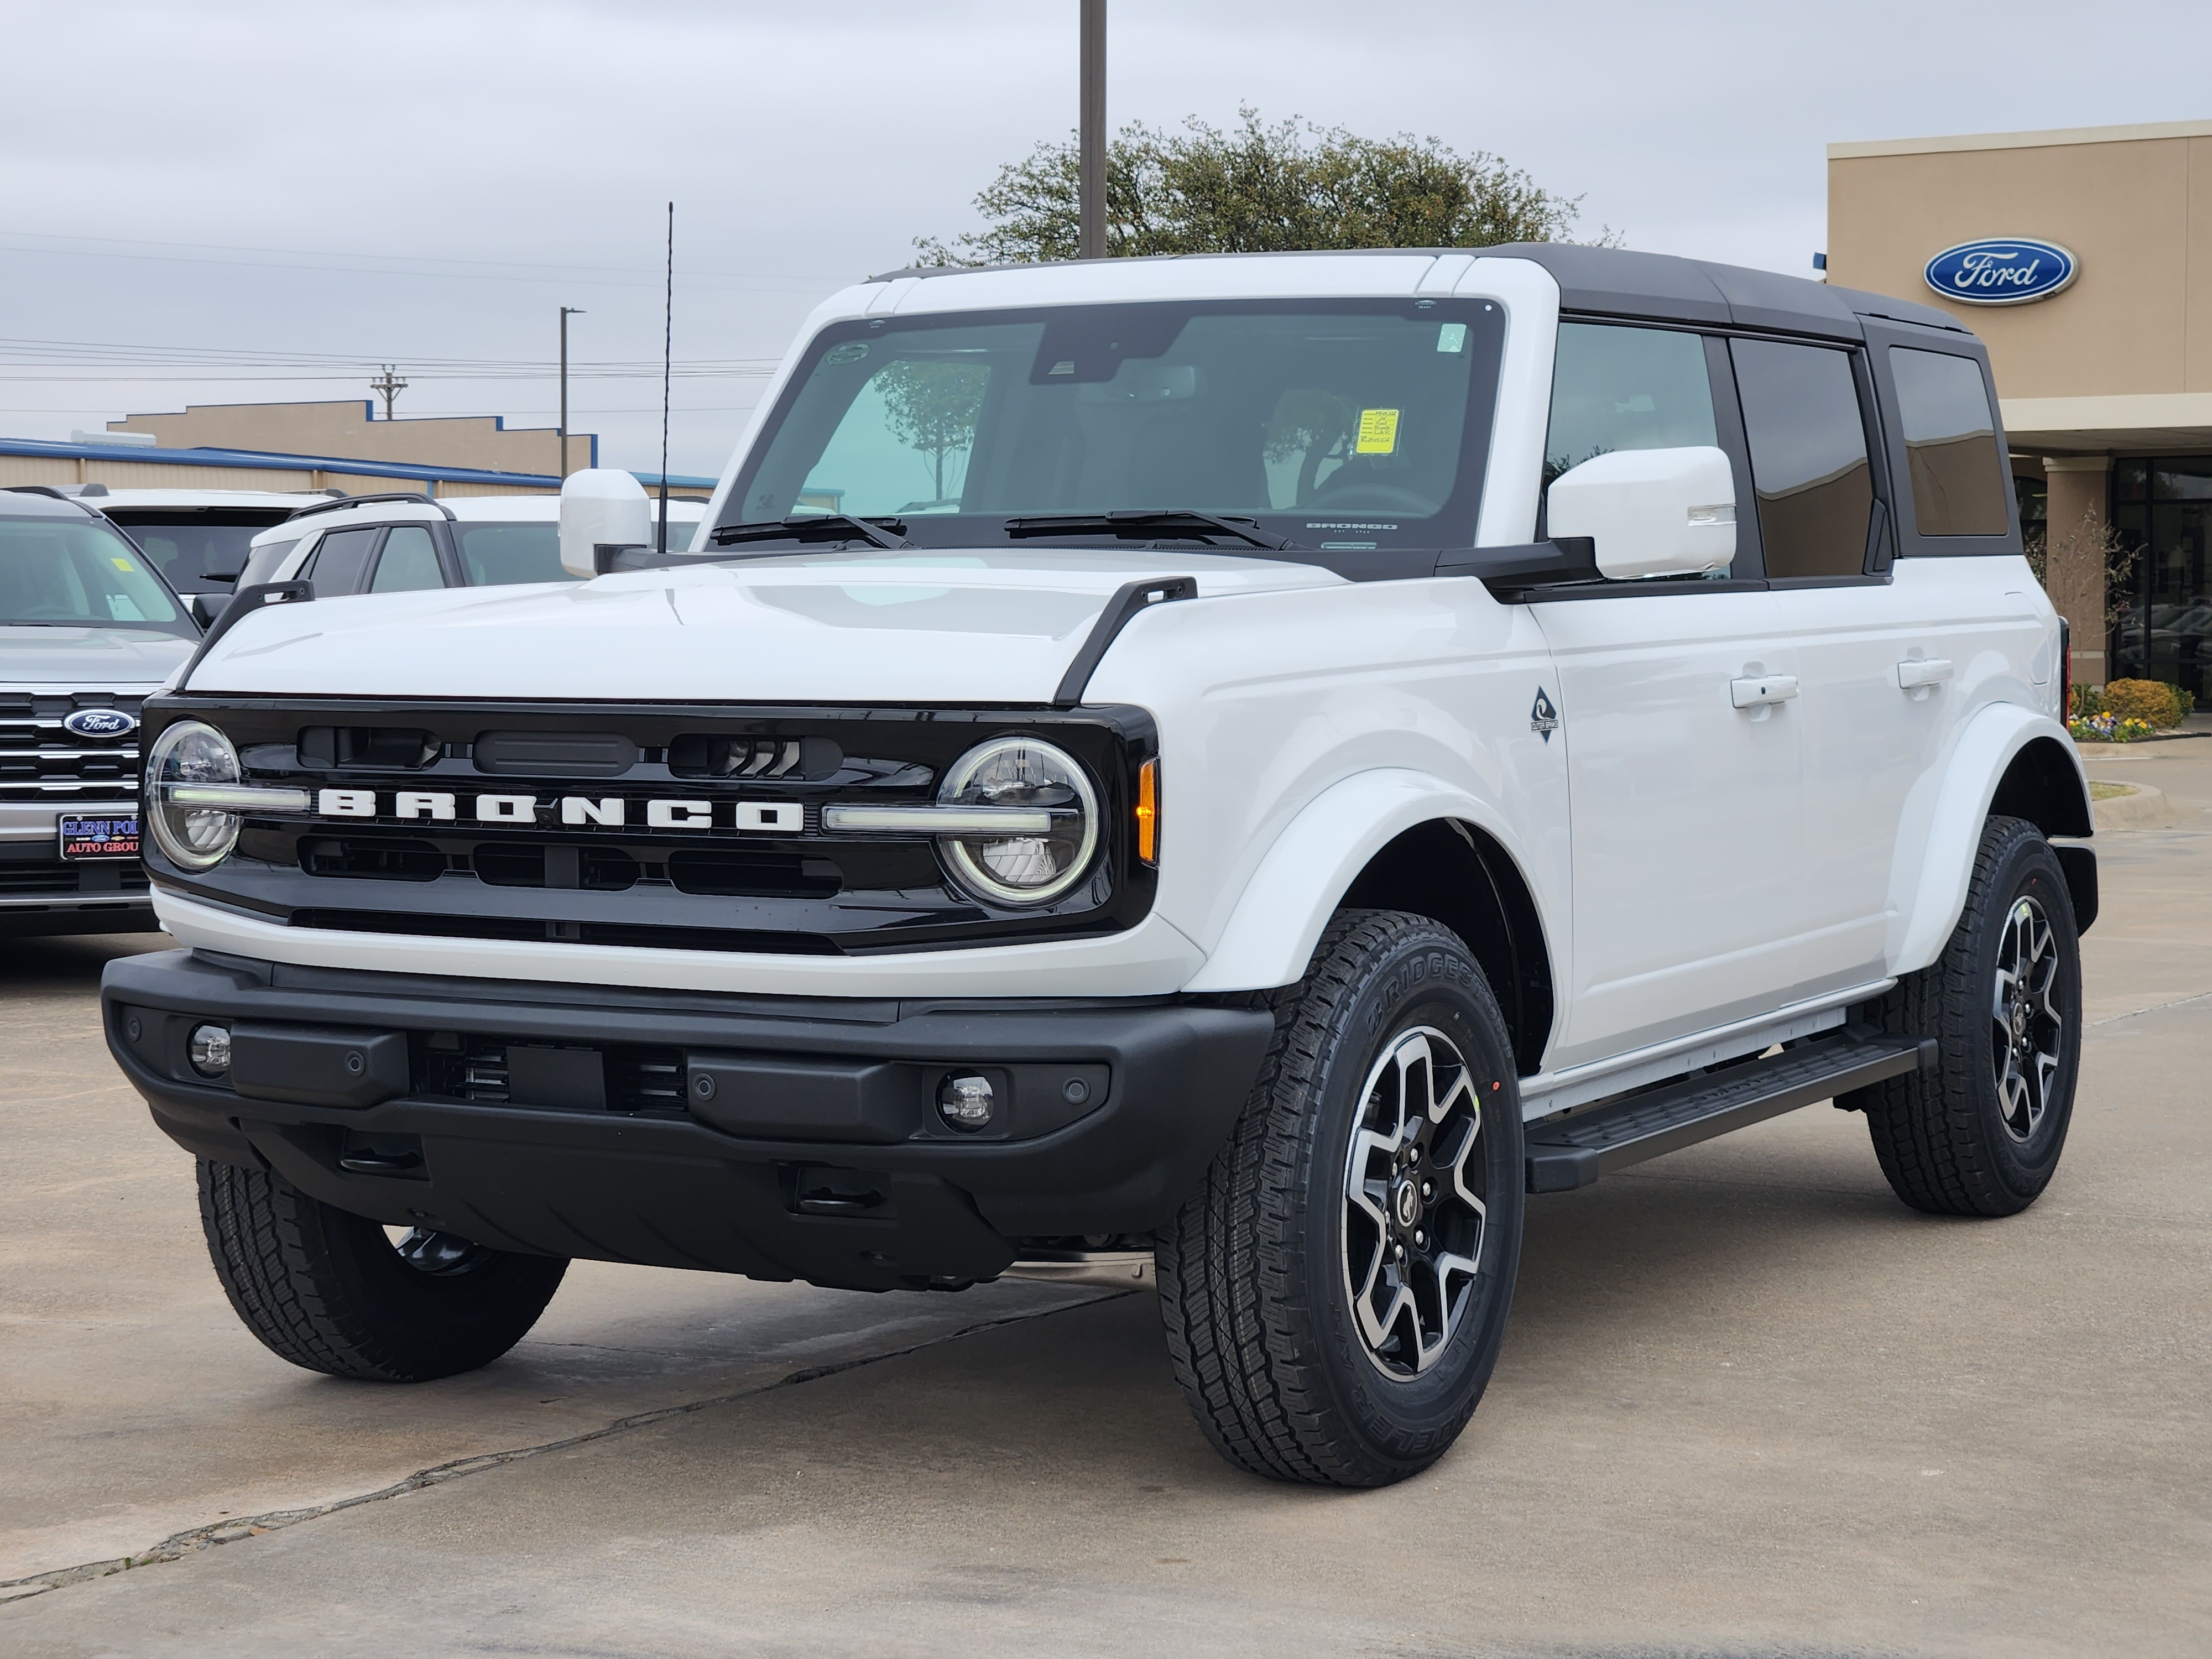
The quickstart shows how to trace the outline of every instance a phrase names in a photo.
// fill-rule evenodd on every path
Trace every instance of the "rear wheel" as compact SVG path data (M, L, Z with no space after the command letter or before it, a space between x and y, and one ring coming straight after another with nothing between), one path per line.
M276 1174L200 1159L198 1182L204 1229L217 1275L238 1316L268 1348L295 1364L329 1375L381 1382L416 1382L478 1368L507 1352L534 1324L562 1281L568 1261L495 1250L453 1235L419 1229L403 1233L320 1203Z
M1985 827L1964 911L1942 957L1927 969L1903 977L1876 1008L1877 1022L1891 1032L1939 1040L1937 1066L1856 1091L1838 1103L1865 1110L1877 1158L1895 1193L1908 1205L1930 1213L1993 1216L2014 1214L2035 1200L2054 1175L2069 1127L2078 1067L2081 1009L2079 946L2069 891L2055 854L2035 826L2015 818L1993 817Z
M1343 912L1322 937L1305 980L1279 995L1275 1039L1232 1138L1158 1246L1158 1281L1174 1369L1202 1431L1224 1457L1257 1474L1318 1484L1375 1487L1421 1471L1448 1450L1478 1403L1501 1346L1519 1255L1525 1182L1518 1095L1504 1024L1480 970L1459 938L1430 920L1398 912Z

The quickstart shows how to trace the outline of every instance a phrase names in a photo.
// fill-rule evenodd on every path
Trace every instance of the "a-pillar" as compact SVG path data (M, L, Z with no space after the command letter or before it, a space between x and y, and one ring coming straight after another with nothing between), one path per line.
M2106 575L2110 456L2045 457L2048 555L2045 586L2054 605L2070 623L2072 684L2102 686L2107 679Z

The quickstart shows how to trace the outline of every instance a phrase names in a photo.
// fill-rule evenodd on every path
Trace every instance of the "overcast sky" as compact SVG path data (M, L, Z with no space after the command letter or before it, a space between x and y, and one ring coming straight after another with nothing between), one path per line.
M575 304L571 357L586 367L658 359L664 203L677 202L676 358L682 364L764 367L817 300L854 278L906 263L915 238L975 228L971 198L1001 164L1074 125L1077 0L769 4L747 0L439 0L438 4L3 0L7 63L0 131L0 434L57 438L123 415L208 402L367 395L359 362L392 361L410 380L399 414L500 413L513 425L552 424L556 307ZM2111 3L1622 3L1539 4L1112 0L1109 120L1232 122L1240 102L1376 136L1405 130L1502 156L1554 192L1583 198L1582 235L1610 227L1631 246L1805 273L1825 234L1824 144L1832 141L2212 117L2212 7L2199 0ZM605 433L602 461L648 470L657 465L659 379L586 372L572 382L572 428ZM684 374L676 382L672 470L717 472L761 384L756 371Z

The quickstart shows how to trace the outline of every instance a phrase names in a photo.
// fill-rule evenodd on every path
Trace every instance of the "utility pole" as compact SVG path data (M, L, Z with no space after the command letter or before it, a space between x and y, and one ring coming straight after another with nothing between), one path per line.
M385 364L381 377L370 382L371 389L383 397L386 404L386 419L389 422L393 418L392 405L398 393L407 387L409 382L396 378L393 365Z
M1103 258L1107 255L1106 159L1106 0L1080 0L1079 145L1079 254L1083 258Z
M574 314L586 314L583 309L563 306L559 308L559 471L563 480L568 474L568 319Z

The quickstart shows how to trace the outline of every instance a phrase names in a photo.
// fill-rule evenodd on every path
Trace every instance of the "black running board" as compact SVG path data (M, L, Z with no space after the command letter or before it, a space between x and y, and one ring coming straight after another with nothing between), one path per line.
M1936 1041L1887 1036L1860 1028L1848 1028L1773 1055L1656 1087L1589 1110L1528 1127L1527 1143L1527 1190L1532 1194L1565 1191L1592 1184L1602 1175L1841 1094L1936 1063Z

